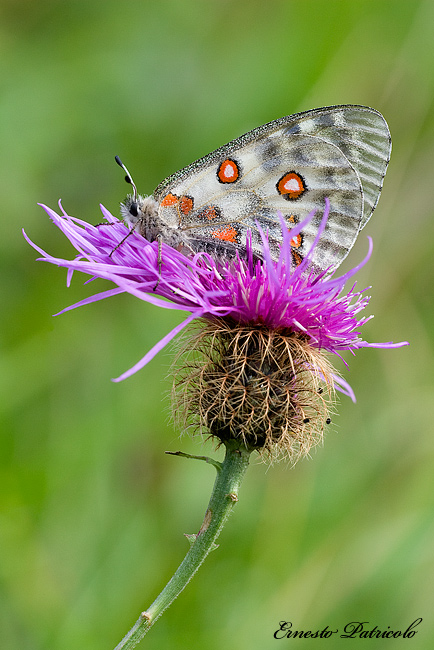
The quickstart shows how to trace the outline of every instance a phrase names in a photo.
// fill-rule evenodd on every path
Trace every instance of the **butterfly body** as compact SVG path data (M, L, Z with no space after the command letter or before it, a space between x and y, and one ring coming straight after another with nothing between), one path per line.
M196 161L164 180L150 197L128 196L121 208L125 220L149 241L159 239L187 254L203 251L232 258L238 253L244 256L249 233L253 252L259 259L263 249L258 224L268 235L272 257L278 259L282 237L279 214L283 215L289 231L313 210L318 211L311 222L291 242L293 266L299 265L312 244L319 227L326 197L330 202L330 213L326 227L313 253L310 265L320 271L338 266L352 247L359 231L367 222L377 204L390 155L391 143L387 124L379 112L364 106L343 105L317 109L278 119L251 131Z

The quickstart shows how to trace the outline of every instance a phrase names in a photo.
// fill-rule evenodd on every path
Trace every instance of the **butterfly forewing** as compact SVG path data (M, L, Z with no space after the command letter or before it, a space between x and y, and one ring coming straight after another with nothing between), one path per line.
M324 199L329 198L331 207L328 222L311 259L311 267L321 270L338 266L351 248L360 229L365 225L377 203L390 154L390 135L383 117L376 111L366 107L349 105L322 108L282 118L259 127L196 161L165 180L158 186L153 195L159 205L158 216L162 223L182 232L192 250L218 250L223 246L229 256L245 252L248 231L252 232L253 250L260 258L262 246L258 225L268 232L273 257L277 258L282 237L278 213L283 214L289 230L313 210L317 210L316 216L297 238L291 239L294 265L299 264L309 249L317 232L324 208Z

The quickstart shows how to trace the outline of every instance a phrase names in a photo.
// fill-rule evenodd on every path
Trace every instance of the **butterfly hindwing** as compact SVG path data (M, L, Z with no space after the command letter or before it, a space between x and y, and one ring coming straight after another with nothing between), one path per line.
M316 109L305 113L296 125L288 125L287 134L298 130L298 126L301 132L316 135L337 146L346 156L355 169L359 176L362 186L364 198L364 207L361 228L366 224L378 202L384 178L390 158L391 148L391 138L387 124L382 115L377 111L368 107L352 105Z

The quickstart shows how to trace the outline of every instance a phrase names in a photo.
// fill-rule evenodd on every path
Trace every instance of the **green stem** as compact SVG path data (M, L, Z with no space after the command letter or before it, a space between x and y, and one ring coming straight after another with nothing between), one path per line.
M250 451L238 444L227 444L225 458L217 472L217 476L207 510L201 528L184 559L171 579L159 595L146 611L142 612L136 623L114 650L130 650L135 647L158 618L186 586L207 556L216 547L215 542L229 515L238 499L239 488L249 463Z

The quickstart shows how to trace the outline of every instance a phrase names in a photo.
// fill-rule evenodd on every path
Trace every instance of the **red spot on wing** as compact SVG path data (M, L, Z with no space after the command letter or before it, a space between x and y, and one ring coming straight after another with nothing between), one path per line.
M212 237L219 239L222 241L228 241L226 242L236 243L237 231L234 227L229 225L225 227L218 229L212 232Z
M296 251L292 249L291 248L292 259L295 265L296 266L300 265L303 259L300 254Z
M190 213L193 208L194 203L193 198L187 195L183 195L179 200L179 206L180 210L184 215L188 215Z
M160 205L163 207L171 207L177 204L180 198L173 194L169 193L162 200Z
M301 175L297 173L292 171L293 172L288 172L280 178L276 185L277 190L280 195L284 198L288 200L294 200L299 198L306 190L306 186L304 180Z
M290 240L291 247L296 248L300 248L302 244L303 240L302 234L300 233L296 235Z
M304 237L302 233L298 233L291 238L290 242L292 259L296 267L301 263L303 258L297 250L302 247ZM294 225L298 222L298 218L292 214L288 219L288 223ZM288 227L288 232L291 233L291 229L292 228Z
M217 175L218 179L221 183L232 183L238 180L240 174L240 170L238 164L234 160L230 159L225 159L220 165L217 171Z
M198 215L198 217L203 218L205 218L209 220L213 220L221 216L221 214L217 207L213 206L207 206L207 207L200 211Z

